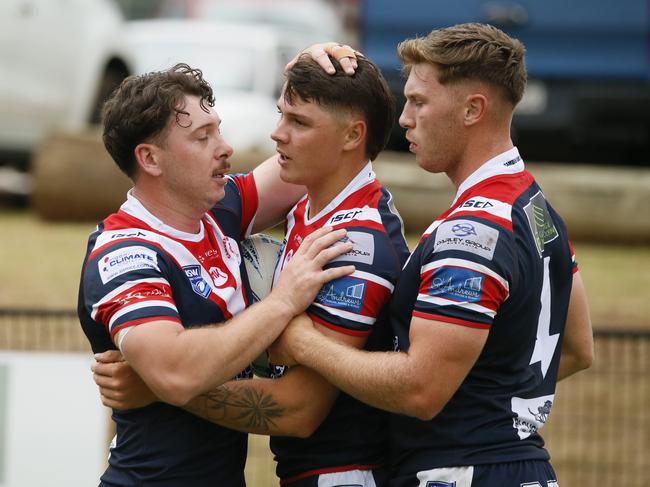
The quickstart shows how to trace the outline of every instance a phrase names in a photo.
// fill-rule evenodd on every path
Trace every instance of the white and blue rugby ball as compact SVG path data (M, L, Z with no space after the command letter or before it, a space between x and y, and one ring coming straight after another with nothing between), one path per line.
M241 242L242 255L253 297L256 302L265 298L271 291L276 264L277 264L282 246L281 242L266 234L254 234Z
M282 246L281 242L266 234L254 234L241 242L242 255L253 297L256 302L265 298L270 292L272 287L275 268L278 261ZM264 352L252 363L253 373L260 377L276 377L283 374L284 367L271 365L268 360L268 353Z

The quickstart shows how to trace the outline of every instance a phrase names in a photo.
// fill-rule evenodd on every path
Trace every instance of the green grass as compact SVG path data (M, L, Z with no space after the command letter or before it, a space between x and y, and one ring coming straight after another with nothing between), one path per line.
M2 233L0 248L0 307L29 307L49 309L73 309L76 305L78 282L88 236L95 226L93 222L75 223L56 223L43 221L30 211L0 209L0 226ZM650 288L650 247L595 244L575 241L575 248L581 271L588 291L593 322L596 326L637 327L650 327L650 300L647 293ZM415 244L417 235L409 235L409 242Z

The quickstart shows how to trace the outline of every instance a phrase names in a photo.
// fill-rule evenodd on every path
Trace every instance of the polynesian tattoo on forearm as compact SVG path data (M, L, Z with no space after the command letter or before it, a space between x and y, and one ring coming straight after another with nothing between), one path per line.
M251 387L246 387L240 383L237 389L233 390L224 384L209 392L202 395L196 400L186 406L187 410L210 421L225 425L236 425L245 429L253 429L260 432L267 431L272 427L277 427L275 419L284 415L285 411L270 395Z

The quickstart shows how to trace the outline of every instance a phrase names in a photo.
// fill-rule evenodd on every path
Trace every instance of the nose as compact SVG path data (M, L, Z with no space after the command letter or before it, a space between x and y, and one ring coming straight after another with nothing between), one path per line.
M282 120L279 120L275 128L270 135L272 140L277 143L283 143L287 141L287 132L283 126Z
M399 118L399 125L403 128L407 128L405 129L411 128L414 126L413 122L412 111L410 106L410 102L407 100L404 106L401 114Z
M234 152L232 146L230 146L223 137L220 137L220 143L217 147L216 153L217 159L227 159L231 157Z

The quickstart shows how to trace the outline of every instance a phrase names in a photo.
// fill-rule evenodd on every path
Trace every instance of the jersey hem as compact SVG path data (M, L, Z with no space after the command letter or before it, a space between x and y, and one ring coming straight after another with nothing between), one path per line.
M280 486L289 485L294 482L310 477L324 474L357 470L372 470L383 467L381 464L372 464L366 465L352 464L352 465L333 467L328 467L306 471L302 473L289 477L280 479Z
M314 321L321 325L338 332L348 335L360 337L370 336L370 331L361 331L353 330L332 324L326 321L321 318L308 313L308 316Z
M436 321L442 321L448 323L472 328L483 329L490 329L491 325L489 324L473 322L462 320L441 315L425 313L420 311L413 311L413 316L429 320Z

